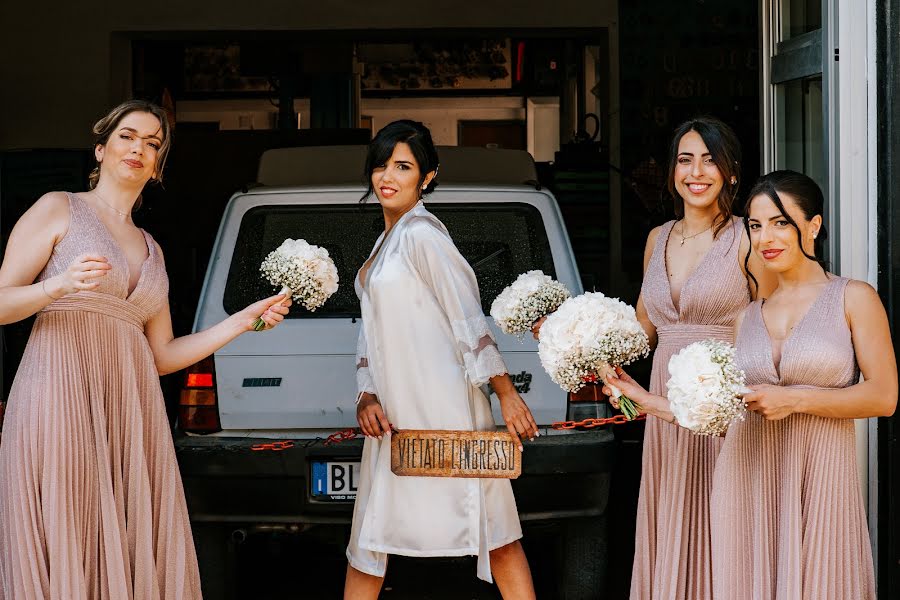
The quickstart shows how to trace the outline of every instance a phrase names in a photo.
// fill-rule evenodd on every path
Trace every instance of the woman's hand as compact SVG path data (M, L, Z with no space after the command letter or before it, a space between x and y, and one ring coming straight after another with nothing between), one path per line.
M382 407L376 396L367 392L361 394L360 400L357 406L357 421L364 435L375 438L381 439L383 435L391 435L391 427L386 417Z
M257 318L261 318L266 324L264 330L272 329L281 322L289 312L289 308L292 303L291 299L283 294L279 294L252 304L233 316L240 324L245 331L254 331L253 324Z
M610 403L614 408L618 409L618 399L612 395L611 387L615 387L625 396L629 398L636 403L644 406L651 395L645 388L638 383L620 367L615 367L615 376L609 376L605 381L602 390L604 394L610 397Z
M534 339L539 341L539 335L540 329L543 324L546 320L548 315L545 315L539 319L532 325L531 330Z
M655 416L670 423L674 423L675 419L667 398L649 392L618 366L615 370L616 376L610 376L603 388L603 393L609 395L611 405L618 409L618 401L612 397L610 386L616 387L623 394L640 407L641 411Z
M786 418L797 411L797 401L791 389L767 384L751 386L752 392L743 395L743 400L748 410L758 413L768 420L778 420Z
M509 432L517 439L528 439L532 440L539 435L538 427L529 408L514 387L512 389L503 393L497 392L502 416ZM519 451L523 450L522 442L518 442Z
M108 274L112 267L104 256L90 254L86 254L78 257L70 264L66 271L54 277L47 279L43 284L45 293L56 299L60 298L66 295L80 291L90 291L96 289L101 283L100 279Z

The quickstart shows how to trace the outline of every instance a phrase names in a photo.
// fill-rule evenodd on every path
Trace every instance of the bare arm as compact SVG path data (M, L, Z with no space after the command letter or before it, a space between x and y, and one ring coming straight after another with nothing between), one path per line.
M168 301L145 325L145 331L159 374L164 375L180 370L212 354L243 333L253 330L253 323L257 317L261 317L266 324L266 329L274 327L283 320L291 303L290 299L285 300L280 306L276 306L282 299L283 295L276 295L252 304L215 325L203 331L177 338L174 337ZM162 256L162 251L157 244L157 250Z
M168 303L145 325L145 331L159 374L164 375L180 370L212 354L243 333L253 330L253 322L261 315L268 328L274 327L283 320L288 311L290 300L285 301L282 306L275 306L284 296L277 295L255 303L225 319L219 323L203 331L177 338L173 334L170 312Z
M758 412L768 419L781 419L793 413L805 413L823 417L847 419L892 416L896 408L898 392L898 379L897 368L887 316L877 292L865 282L852 281L847 287L845 297L845 312L851 331L853 344L859 366L864 378L860 383L842 389L799 389L774 386L761 386L744 397L750 409Z
M52 192L43 196L29 209L15 225L9 239L4 259L0 271L0 325L17 322L35 314L58 298L82 290L91 290L100 285L98 279L106 274L111 268L104 257L97 255L85 255L76 259L66 272L38 283L33 283L49 261L55 246L67 233L69 222L68 198L61 192Z
M650 320L641 294L638 299L635 309L637 318L649 339L650 348L655 348L658 340L655 326ZM645 248L643 266L643 271L645 276L656 242L662 228L657 226L649 233Z

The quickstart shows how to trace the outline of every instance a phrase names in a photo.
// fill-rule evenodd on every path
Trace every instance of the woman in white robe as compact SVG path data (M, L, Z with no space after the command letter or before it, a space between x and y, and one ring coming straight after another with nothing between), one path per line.
M357 418L366 437L349 546L344 599L376 598L381 588L389 554L422 557L477 555L477 576L496 582L504 598L534 598L531 574L519 540L522 535L510 480L395 476L390 469L390 431L394 429L494 430L489 401L479 387L490 382L498 395L502 413L510 433L524 439L539 435L534 419L514 387L484 317L475 274L458 251L443 224L424 207L420 197L436 186L437 155L426 127L413 121L396 121L380 131L370 145L366 170L371 185L366 197L374 193L383 207L386 228L356 278L356 289L363 311L356 370L359 390Z

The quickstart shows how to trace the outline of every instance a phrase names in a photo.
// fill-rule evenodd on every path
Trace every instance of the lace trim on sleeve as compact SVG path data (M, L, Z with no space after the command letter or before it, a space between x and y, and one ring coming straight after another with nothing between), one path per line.
M504 374L508 371L484 316L478 315L466 319L451 321L451 328L462 352L468 378L473 385L479 386L488 382L491 377Z
M506 374L508 370L502 357L495 345L492 344L485 347L478 352L470 352L464 353L464 358L467 375L471 383L476 386L480 386L487 383L494 376Z
M356 373L357 387L359 394L366 393L377 394L370 372L368 367L358 367Z
M486 318L482 315L477 315L466 319L451 321L451 327L455 338L470 350L477 350L485 345L484 338L487 337L489 341L487 343L492 344L496 343L488 326Z

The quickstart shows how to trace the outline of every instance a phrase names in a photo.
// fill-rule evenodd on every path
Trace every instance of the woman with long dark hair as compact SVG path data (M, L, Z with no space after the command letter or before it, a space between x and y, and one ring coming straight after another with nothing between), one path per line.
M814 598L818 600L874 599L876 595L871 548L859 484L853 419L893 415L898 395L897 367L886 313L877 292L867 283L829 274L821 261L825 229L823 223L824 196L816 183L806 175L790 171L777 171L761 177L750 193L744 219L752 244L752 252L777 279L777 288L769 297L752 303L736 323L736 359L753 391L743 397L750 413L729 427L716 469L711 501L713 576L716 598L732 600L773 600L783 598Z
M198 600L201 596L198 568L185 500L158 376L177 371L211 354L242 333L253 331L253 323L260 314L268 327L275 327L288 312L279 295L253 304L207 330L175 339L168 304L168 281L161 249L147 232L135 226L130 216L146 184L160 181L171 139L166 112L150 103L132 99L113 109L94 126L96 167L90 178L89 193L52 192L41 197L19 220L12 231L0 271L0 325L38 315L11 390L0 445L0 600L66 599Z
M670 149L668 186L678 218L652 230L646 243L644 280L636 309L640 321L655 347L650 386L655 398L665 395L669 358L690 343L705 339L731 340L734 321L754 296L767 294L773 285L755 259L745 265L743 258L749 243L740 220L732 214L740 179L740 145L732 129L717 119L703 117L684 122L675 132ZM708 501L714 466L722 440L698 436L677 426L666 400L641 404L648 414L644 441L631 590L631 599L704 600L712 596L708 511Z
M386 227L354 283L363 309L357 361L359 426L366 435L351 533L344 598L355 600L378 597L390 554L421 557L478 555L477 576L488 581L495 580L504 598L534 599L531 574L519 540L522 533L509 479L471 479L428 477L399 477L391 474L390 428L407 429L490 431L495 427L490 405L480 386L489 382L497 394L503 417L512 436L531 439L539 433L532 415L514 387L484 317L477 281L470 266L458 251L443 224L426 209L421 198L437 186L438 158L429 130L419 122L395 121L379 131L369 146L365 170L368 188L363 200L374 195L382 207Z

